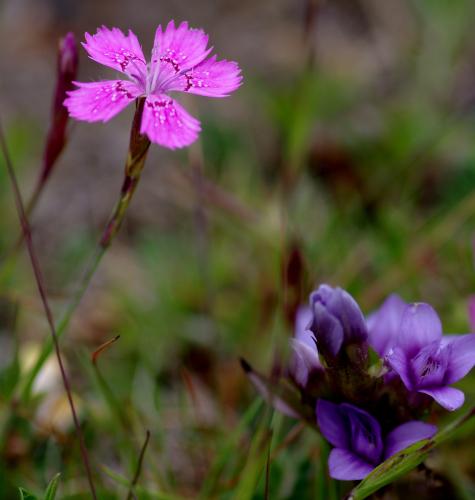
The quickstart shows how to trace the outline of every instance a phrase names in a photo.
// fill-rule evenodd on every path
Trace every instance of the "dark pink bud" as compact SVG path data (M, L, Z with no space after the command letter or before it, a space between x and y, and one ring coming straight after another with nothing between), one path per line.
M43 158L43 165L39 181L40 186L47 180L56 161L63 149L66 141L66 130L68 119L68 112L63 103L67 96L67 92L73 89L74 86L72 82L76 79L78 64L78 50L76 41L73 33L68 33L65 37L60 40L58 49L57 70L56 86L53 100L51 122L46 142Z

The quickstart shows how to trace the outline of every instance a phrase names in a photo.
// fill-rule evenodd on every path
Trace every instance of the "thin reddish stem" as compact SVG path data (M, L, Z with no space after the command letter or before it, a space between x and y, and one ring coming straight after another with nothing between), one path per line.
M120 335L118 335L113 338L107 341L102 344L92 353L91 358L92 362L95 366L99 357L102 353L102 352L106 350L120 338Z
M94 500L97 498L93 480L91 467L81 428L73 400L71 388L62 359L52 313L47 296L41 269L34 247L31 235L31 231L15 173L11 160L1 124L0 125L0 142L8 174L12 187L16 206L28 252L34 273L35 279L44 309L50 329L52 338L61 375L73 418L77 437L79 441L81 453L92 496Z
M145 454L150 438L151 434L149 430L146 431L146 437L140 453L134 477L132 481L131 486L126 500L131 500L134 495L133 489L137 485L141 472L144 458Z

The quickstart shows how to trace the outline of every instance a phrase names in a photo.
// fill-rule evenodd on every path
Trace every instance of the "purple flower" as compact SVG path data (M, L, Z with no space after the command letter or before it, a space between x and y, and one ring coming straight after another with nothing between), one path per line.
M391 294L385 301L380 308L369 316L366 322L368 330L368 341L371 346L383 359L393 346L398 334L403 314L408 304L402 300L400 296L396 294Z
M307 327L311 324L312 314L310 307L300 307L297 311L296 317L294 338L290 341L294 351L290 362L290 366L289 370L292 377L300 387L305 388L313 375L322 373L323 367L320 362L316 343L313 334Z
M375 418L365 411L347 403L336 404L320 399L317 402L317 420L322 434L334 447L330 454L328 462L330 476L335 479L344 480L360 480L364 478L377 466L382 462L393 455L418 441L432 437L437 430L435 426L416 421L411 421L398 426L385 436L383 436L380 424Z
M84 47L93 60L123 73L128 79L121 79L86 83L74 82L79 88L70 92L64 103L73 118L90 122L101 121L106 122L122 110L137 97L146 96L140 132L148 136L151 141L171 149L187 146L195 141L200 131L200 123L185 110L179 103L169 96L170 92L178 91L212 97L225 97L240 86L242 79L237 63L224 60L218 61L216 56L208 57L212 49L208 47L208 36L201 30L189 28L185 21L176 27L172 20L163 32L159 25L155 34L150 64L147 63L136 35L130 29L127 36L118 28L109 29L103 25L94 36L86 33Z
M448 386L464 377L475 364L475 334L442 337L442 325L437 314L430 305L421 303L407 305L401 319L399 330L392 349L387 353L386 360L390 367L397 373L408 390L423 393L432 397L442 406L451 411L460 407L464 401L464 395L462 391Z
M325 357L335 358L338 354L342 346L352 344L360 345L365 343L367 339L367 331L364 317L358 305L352 297L345 291L340 288L333 288L324 284L311 294L310 299L310 307L312 311L313 318L309 329L314 333L317 343L319 349Z

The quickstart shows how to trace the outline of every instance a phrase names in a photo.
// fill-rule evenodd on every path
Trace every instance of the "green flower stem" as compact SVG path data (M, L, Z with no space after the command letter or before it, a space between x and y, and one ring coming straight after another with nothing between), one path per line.
M129 151L125 168L125 178L123 183L119 200L101 238L100 244L102 248L108 248L119 230L124 218L126 212L139 181L150 145L150 140L139 132L145 99L141 97L137 103L137 107L132 127L130 141Z
M64 334L74 313L86 291L103 257L119 230L140 178L145 162L150 143L149 139L140 133L140 126L145 99L138 99L131 131L129 150L125 167L125 176L119 200L106 226L99 243L98 247L85 272L78 288L57 326L56 332L59 339ZM45 343L35 363L25 378L25 383L21 391L21 400L26 401L30 398L34 382L41 369L53 350L53 344L51 340Z

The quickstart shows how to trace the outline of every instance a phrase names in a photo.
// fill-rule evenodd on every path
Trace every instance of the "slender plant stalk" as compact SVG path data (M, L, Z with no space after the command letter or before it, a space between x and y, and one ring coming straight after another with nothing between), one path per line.
M267 450L267 454L265 472L265 481L264 498L265 500L269 500L270 498L270 474L271 452L271 440L270 438L268 443Z
M11 182L16 206L21 225L32 266L37 286L49 325L59 367L73 418L77 436L80 445L81 453L89 485L93 499L97 499L90 463L81 428L73 400L71 388L62 359L58 338L51 309L48 300L41 268L33 244L31 233L22 198L12 163L10 157L1 125L0 126L0 140L8 174Z
M136 111L133 122L131 132L129 150L125 168L125 176L119 200L108 223L107 224L100 241L100 247L106 249L109 247L120 228L126 212L139 181L144 165L148 150L150 146L150 140L144 135L140 134L140 127L145 100L143 97L138 99Z
M127 500L132 500L134 497L134 491L133 493L134 488L138 482L141 472L144 458L145 454L150 438L150 432L148 429L146 432L146 437L140 453L138 461L136 470L131 485L130 489L127 496Z
M93 256L81 280L80 285L77 289L56 327L57 338L61 338L65 331L89 284L105 252L105 248L100 247ZM46 361L51 354L54 347L53 341L50 337L45 343L35 363L26 375L25 381L20 396L23 401L27 401L31 395L34 382L38 374Z
M149 139L140 133L140 127L145 99L140 97L137 101L136 110L133 121L131 131L129 149L125 167L125 175L119 199L107 224L101 238L97 249L85 271L78 287L72 299L59 322L56 331L59 338L64 334L72 317L87 289L97 268L120 228L129 205L139 181L145 162L150 143ZM26 400L30 397L33 384L36 377L54 348L51 341L44 344L42 351L26 378L26 382L21 392L21 399Z

